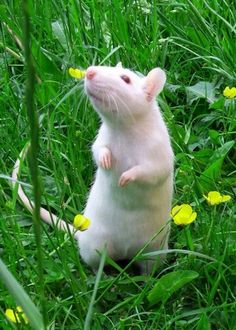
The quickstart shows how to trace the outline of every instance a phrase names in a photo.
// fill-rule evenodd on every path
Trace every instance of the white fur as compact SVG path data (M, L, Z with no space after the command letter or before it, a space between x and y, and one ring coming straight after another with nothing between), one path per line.
M109 256L116 260L132 258L151 238L163 228L160 234L151 242L146 251L151 251L162 248L167 248L168 244L169 226L168 222L171 204L173 185L173 154L167 129L163 120L154 96L161 91L166 79L163 71L159 68L153 69L146 77L141 78L132 71L118 67L97 67L88 68L96 72L92 79L85 78L85 90L102 121L101 127L92 148L94 159L98 167L93 185L90 192L84 214L92 221L88 230L75 234L78 241L81 255L84 261L94 269L98 267L100 258L99 253L106 244ZM150 271L153 261L142 265L144 271ZM132 81L128 84L121 79L121 75L127 75Z
M92 147L94 159L98 167L94 183L90 191L84 215L91 220L91 224L87 231L75 233L83 260L94 269L98 267L100 258L99 253L106 246L110 257L116 260L132 258L148 242L159 232L160 232L145 250L150 251L168 247L169 226L168 221L170 211L173 185L173 154L170 143L169 135L155 99L156 94L160 93L165 83L166 78L164 72L158 68L151 70L147 76L141 78L133 72L123 68L120 63L117 67L92 67L88 68L85 80L85 90L95 109L101 117L102 124L95 142ZM73 234L74 228L44 208L40 208L40 217L49 224ZM19 177L20 162L24 160L29 147L28 145L21 153L15 164L12 175L14 188ZM25 194L18 181L18 195L29 211L33 212L34 205ZM155 259L139 263L143 272L150 272ZM122 78L123 75L130 77L130 83L126 83Z

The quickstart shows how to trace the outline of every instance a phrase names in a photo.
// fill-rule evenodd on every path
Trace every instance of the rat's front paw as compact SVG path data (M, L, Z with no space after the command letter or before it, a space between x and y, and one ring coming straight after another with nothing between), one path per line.
M127 185L129 183L135 181L137 176L136 174L137 174L135 170L131 169L130 170L123 172L121 176L120 175L119 184L118 182L119 187L123 187Z
M111 168L112 166L112 156L111 152L107 147L103 147L100 152L99 157L99 166L102 167L102 168L107 170Z

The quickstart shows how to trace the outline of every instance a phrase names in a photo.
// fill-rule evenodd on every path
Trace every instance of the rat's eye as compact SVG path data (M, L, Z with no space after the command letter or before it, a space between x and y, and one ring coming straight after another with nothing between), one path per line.
M129 84L131 82L130 78L126 75L122 75L121 78L125 83Z

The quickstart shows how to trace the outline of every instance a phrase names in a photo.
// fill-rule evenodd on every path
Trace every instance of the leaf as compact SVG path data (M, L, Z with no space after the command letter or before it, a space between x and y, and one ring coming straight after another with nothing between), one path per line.
M223 162L223 158L221 158L214 162L209 166L206 169L200 176L199 179L199 181L204 191L206 191L210 190L214 187L214 183L219 179Z
M219 139L220 135L219 132L213 129L210 129L208 132L209 136L213 142L214 144L218 144L219 143Z
M187 103L192 105L193 101L197 100L201 98L206 98L210 104L211 103L214 102L215 98L215 89L214 84L209 82L203 81L202 81L192 86L186 87L187 97Z
M165 89L166 89L172 93L176 92L176 91L182 87L181 85L176 85L168 83L165 84Z
M218 159L224 159L225 157L234 145L235 143L236 142L232 140L227 142L222 146L216 150L213 154L211 158L211 161L214 161Z
M207 314L202 314L197 324L196 330L210 330L211 328L210 324L206 315Z
M64 30L63 26L61 22L57 20L58 21L52 22L51 26L52 24L52 29L55 36L58 40L64 49L67 49L67 41Z
M203 148L205 149L201 149L197 151L194 151L194 155L195 159L197 159L200 164L206 166L204 165L209 163L209 157L211 157L213 153L213 150L209 148Z
M34 330L43 330L44 328L43 319L40 313L28 295L22 287L7 268L6 266L0 258L0 278L5 286L6 286L8 290L12 295L16 301L17 304L22 307L23 310L29 320L29 322Z
M225 157L231 149L235 143L234 141L230 141L228 142L227 142L221 147L216 150L215 151L211 157L210 160L211 165L206 168L199 178L199 182L201 185L204 191L208 191L214 188L214 183L219 179L221 172L222 165Z
M149 301L151 306L161 301L165 302L173 293L179 289L199 276L197 272L189 270L186 270L182 271L174 271L165 275L163 275L159 280L158 278L157 282L153 288L149 293L147 297L148 301Z
M215 109L215 110L219 109L223 109L224 107L225 99L224 97L220 97L220 98L216 100L212 103L210 104L209 108L211 109Z

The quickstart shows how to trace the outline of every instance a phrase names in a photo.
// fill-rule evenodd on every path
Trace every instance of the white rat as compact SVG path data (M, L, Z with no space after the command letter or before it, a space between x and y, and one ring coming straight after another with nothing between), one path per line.
M84 214L92 223L85 232L76 232L75 237L78 241L80 253L83 260L94 269L98 268L100 260L100 253L106 247L108 255L115 260L131 259L146 243L151 242L144 251L152 251L168 247L169 227L168 222L170 211L173 187L173 153L168 132L156 101L156 95L161 92L166 80L165 72L158 68L151 70L146 77L141 77L129 70L122 68L120 64L115 67L99 66L92 66L87 69L85 79L85 91L102 121L97 138L92 147L93 156L98 168L96 174L94 183L89 194ZM41 216L45 221L65 230L73 230L70 226L47 211L41 208ZM146 273L150 272L156 259L138 262L142 272ZM31 212L32 206L20 187L18 191L20 197ZM13 173L13 179L17 178L19 164L16 164Z

